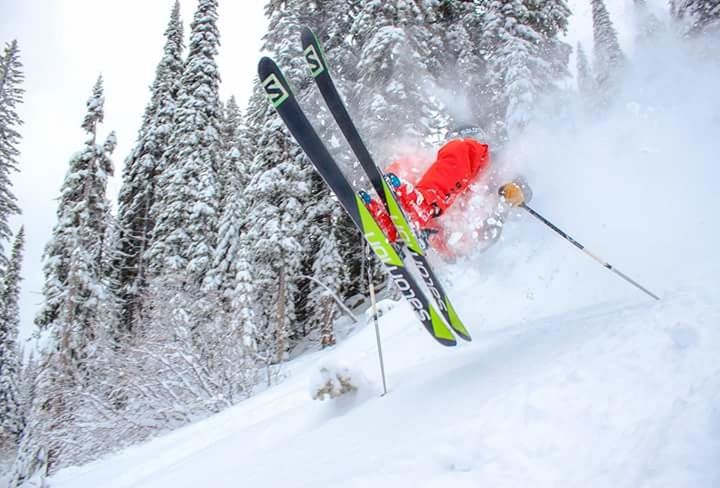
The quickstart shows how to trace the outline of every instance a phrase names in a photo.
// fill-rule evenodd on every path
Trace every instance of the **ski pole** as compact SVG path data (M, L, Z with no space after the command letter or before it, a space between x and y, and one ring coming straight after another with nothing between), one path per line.
M375 329L379 360L383 389L382 397L388 393L387 389L383 355L378 320L378 313L376 300L374 286L372 279L372 275L370 267L368 265L369 292L370 291L372 311L374 324Z
M549 227L569 242L606 268L622 278L656 300L660 300L660 298L638 283L611 265L592 253L570 236L540 214L523 202L519 206L523 208L543 223Z

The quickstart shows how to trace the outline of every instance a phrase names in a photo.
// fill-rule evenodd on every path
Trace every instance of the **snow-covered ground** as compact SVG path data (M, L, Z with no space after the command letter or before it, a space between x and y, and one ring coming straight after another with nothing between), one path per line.
M506 152L514 157L505 163L507 173L523 172L534 186L533 206L596 253L661 296L658 303L619 279L527 215L508 224L500 243L483 254L442 269L459 309L475 339L456 348L439 347L415 321L404 302L383 315L380 322L390 394L381 397L374 328L363 326L333 349L305 355L287 365L288 380L218 415L85 466L65 469L49 480L52 488L174 487L528 487L720 487L720 306L717 203L720 144L720 96L717 92L720 67L707 59L716 43L680 46L660 40L635 66L613 109L599 117L585 114L569 100L554 105ZM343 361L364 374L368 382L355 394L324 402L311 400L309 390L321 364Z
M64 470L51 480L51 487L212 487L259 486L357 487L572 486L719 486L720 472L716 459L720 450L720 379L716 353L719 341L717 297L696 289L668 293L659 305L640 298L603 303L533 320L475 327L475 343L455 350L437 347L407 317L409 310L401 305L383 320L383 335L391 393L381 398L377 386L338 403L310 401L306 383L314 375L317 361L333 357L352 360L374 378L377 371L373 333L369 326L331 352L319 353L290 365L292 376L286 383L219 415L89 466ZM473 296L468 292L460 306L472 316Z

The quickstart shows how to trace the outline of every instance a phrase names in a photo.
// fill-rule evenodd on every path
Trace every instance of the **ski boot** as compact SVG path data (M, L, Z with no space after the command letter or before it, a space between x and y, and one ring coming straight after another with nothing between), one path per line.
M422 230L434 227L431 224L432 220L440 215L440 210L438 206L427 199L420 190L416 189L412 184L403 180L393 173L386 173L385 178L395 194L407 215L418 229Z
M396 242L398 235L397 230L383 204L376 199L372 198L369 193L363 190L359 190L358 193L365 206L371 214L387 238L389 242L393 243Z

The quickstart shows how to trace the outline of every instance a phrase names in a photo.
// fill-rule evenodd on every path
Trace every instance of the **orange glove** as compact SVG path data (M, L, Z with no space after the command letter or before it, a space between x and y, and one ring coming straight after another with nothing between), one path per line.
M500 187L499 192L500 196L504 198L504 200L512 206L516 207L520 206L525 203L525 196L523 190L519 184L515 182L511 182L505 184Z

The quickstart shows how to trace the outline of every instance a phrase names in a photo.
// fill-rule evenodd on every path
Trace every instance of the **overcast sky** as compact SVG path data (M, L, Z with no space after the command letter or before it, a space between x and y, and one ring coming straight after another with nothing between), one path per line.
M40 302L43 281L41 255L56 220L57 198L72 154L82 148L84 140L81 124L86 110L85 103L100 72L105 80L105 123L100 129L102 138L111 130L116 130L119 144L114 154L116 176L109 184L109 197L114 200L119 187L123 161L134 143L156 68L162 54L165 29L175 0L0 0L0 43L18 39L25 76L25 100L18 110L23 120L20 165L21 172L11 176L24 214L13 222L15 230L21 223L26 226L27 244L22 273L24 278L21 300L21 334L26 337L32 330L32 320ZM219 14L221 44L218 62L222 79L221 92L223 100L234 94L243 107L251 93L262 36L268 26L262 12L266 0L221 0ZM181 0L181 9L187 38L197 0Z

